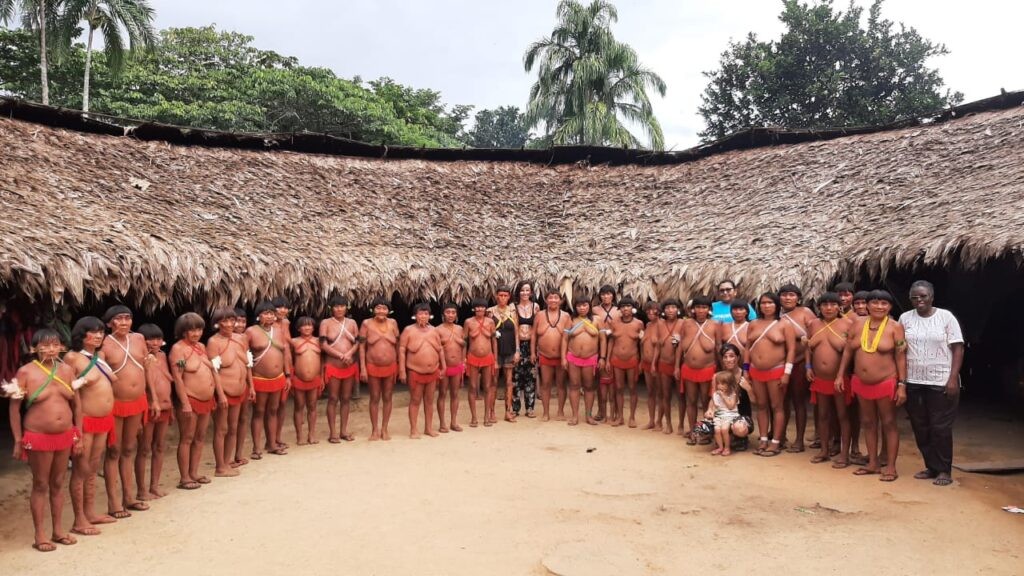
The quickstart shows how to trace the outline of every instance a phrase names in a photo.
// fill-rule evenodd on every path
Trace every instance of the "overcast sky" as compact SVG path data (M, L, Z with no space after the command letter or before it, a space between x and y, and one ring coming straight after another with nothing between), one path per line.
M159 28L215 24L220 28L255 36L255 46L299 58L302 64L329 67L342 77L360 76L367 80L387 76L412 87L438 89L447 104L472 104L478 109L514 105L524 109L533 77L523 70L522 55L529 44L549 33L554 23L557 0L374 0L368 1L292 0L288 2L264 0L153 0ZM665 133L666 149L681 149L696 145L703 122L696 110L706 81L701 72L714 69L730 39L738 40L753 31L763 39L777 38L782 28L777 18L782 2L773 0L615 0L620 19L613 29L618 39L634 46L644 64L662 76L669 88L665 98L653 97L655 111ZM1024 89L1024 68L1018 40L1024 16L1024 3L1007 0L887 0L882 15L912 25L926 38L946 44L951 53L935 60L949 88L963 92L968 102L994 95L1001 89ZM870 5L870 0L855 0L858 5Z

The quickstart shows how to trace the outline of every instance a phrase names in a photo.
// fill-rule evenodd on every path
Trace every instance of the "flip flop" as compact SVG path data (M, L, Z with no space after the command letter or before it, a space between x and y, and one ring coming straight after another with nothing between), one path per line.
M56 547L53 542L42 542L40 543L33 543L32 547L38 551L43 552L52 552L56 550Z
M350 434L344 434L340 436L341 439L347 442L351 442L355 440L355 439L354 435Z
M806 449L803 444L797 444L795 443L786 448L786 453L803 453Z
M87 536L93 536L102 534L100 530L94 526L90 526L82 529L71 527L70 532L78 535Z
M108 512L109 515L118 520L130 518L132 515L127 511L123 509L119 511Z
M334 444L338 444L342 442L343 441L339 438L329 437L327 442Z
M883 482L892 482L898 479L898 474L894 473L884 473L880 476L879 480Z
M176 485L177 489L192 490L199 489L202 485L195 481L188 481L186 482L181 482Z
M268 451L270 454L279 455L287 455L288 451L284 448L276 448L276 449Z
M250 458L252 460L261 460L263 456L261 452L255 452L251 453Z
M837 469L844 469L848 467L850 465L849 462L839 461L834 461L832 464L832 468Z
M810 463L815 464L822 463L830 460L831 459L827 456L815 455L810 461Z
M61 537L55 537L51 540L54 542L66 546L77 544L77 540L70 535L66 534Z
M936 478L932 483L937 486L948 486L954 483L951 477L946 477L944 478Z
M758 455L764 457L774 457L780 455L782 451L780 450L776 450L766 449L761 451Z
M138 501L131 504L126 505L126 508L135 511L146 511L150 509L149 505L142 501Z
M196 477L195 481L201 484L210 484L211 482L210 478L206 476L201 476L197 478Z
M926 480L933 479L937 478L938 474L926 469L918 472L913 475L914 479L922 480Z
M865 467L861 467L853 472L853 475L860 476L872 475L876 475L880 474L880 470L871 470Z

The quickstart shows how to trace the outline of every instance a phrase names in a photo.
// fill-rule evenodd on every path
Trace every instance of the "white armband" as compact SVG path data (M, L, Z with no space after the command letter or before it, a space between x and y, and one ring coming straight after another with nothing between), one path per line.
M13 399L21 399L25 397L25 392L20 387L16 378L15 378L10 381L6 381L0 382L0 388L3 391L3 395Z
M251 351L247 351L246 353L247 361L247 367L252 368L254 365L254 359L253 355Z
M83 377L75 379L71 382L71 386L73 390L78 390L86 384L86 379Z
M222 360L220 356L216 356L211 359L211 363L215 371L219 372L221 368L222 362Z
M789 376L792 372L793 368L793 363L786 363L784 367L784 374Z

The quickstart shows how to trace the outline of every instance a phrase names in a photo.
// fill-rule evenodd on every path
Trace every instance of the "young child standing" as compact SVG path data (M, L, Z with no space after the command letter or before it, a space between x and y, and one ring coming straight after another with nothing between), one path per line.
M293 421L296 433L296 441L298 445L319 444L316 431L317 407L318 399L323 390L321 350L321 344L313 334L316 327L315 320L308 316L302 316L295 323L300 336L291 339L294 371L293 379L294 399ZM307 433L303 434L303 418L308 424Z
M737 381L735 375L730 371L720 371L714 375L715 391L705 415L714 420L716 448L712 451L713 455L727 456L731 454L730 445L731 440L730 435L733 422L739 418L738 405Z
M167 494L159 486L166 447L166 435L174 413L171 398L172 378L166 356L162 348L165 344L163 332L159 327L153 324L142 324L138 329L145 339L147 352L144 363L147 382L151 383L154 398L150 405L153 416L144 425L135 462L136 480L138 491L137 497L141 500L148 500L162 497ZM148 487L146 481L146 467L148 461L150 472Z

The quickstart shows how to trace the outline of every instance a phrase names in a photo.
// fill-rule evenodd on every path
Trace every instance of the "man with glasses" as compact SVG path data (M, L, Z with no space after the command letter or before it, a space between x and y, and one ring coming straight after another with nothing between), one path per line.
M733 318L731 312L731 305L732 301L736 296L736 286L734 282L730 280L723 280L717 285L718 297L719 299L712 304L712 319L721 323L733 323ZM748 305L748 320L752 320L756 319L756 314L752 306Z

